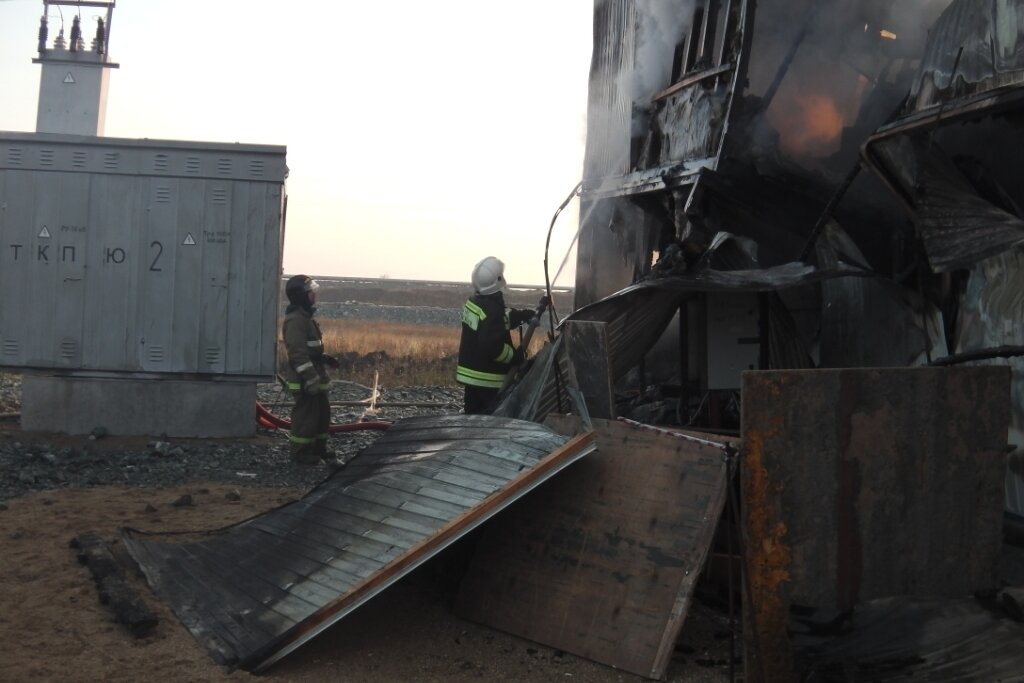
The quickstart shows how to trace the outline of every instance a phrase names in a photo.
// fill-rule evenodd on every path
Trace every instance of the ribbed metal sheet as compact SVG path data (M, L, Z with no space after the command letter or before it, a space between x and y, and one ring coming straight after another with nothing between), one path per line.
M937 91L945 93L951 90L974 92L991 89L1024 80L1024 45L1019 27L1020 16L1024 9L1024 0L1002 0L998 2L979 2L975 0L954 0L930 28L928 45L910 92L912 98L924 95L916 104L919 110L933 105L941 98Z
M307 641L561 469L595 450L591 433L568 439L539 424L484 415L447 415L400 420L344 468L300 500L228 528L183 541L179 533L163 538L125 529L125 544L156 592L170 604L185 625L218 662L261 671Z
M0 290L31 293L8 297L0 311L0 367L46 368L78 373L152 373L186 375L227 375L240 379L271 378L276 370L275 346L284 222L286 155L285 147L0 132Z

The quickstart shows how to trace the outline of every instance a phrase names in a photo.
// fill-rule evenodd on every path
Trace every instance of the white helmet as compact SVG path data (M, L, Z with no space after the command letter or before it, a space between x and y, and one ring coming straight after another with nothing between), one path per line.
M505 286L505 281L503 277L504 263L495 257L489 255L474 266L471 278L474 289L478 294L487 295L503 290Z

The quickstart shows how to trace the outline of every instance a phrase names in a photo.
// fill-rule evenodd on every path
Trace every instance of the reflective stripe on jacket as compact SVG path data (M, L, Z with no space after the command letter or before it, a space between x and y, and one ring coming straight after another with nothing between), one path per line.
M290 390L299 391L308 382L318 380L321 388L328 388L330 380L322 361L324 355L322 333L310 310L302 308L297 308L287 313L282 324L282 339L287 353L288 361L282 372Z
M502 294L498 292L490 295L477 294L465 302L462 317L462 329L456 379L460 384L500 389L509 370L515 350L510 333L511 326L518 326L532 315L532 311L506 311Z

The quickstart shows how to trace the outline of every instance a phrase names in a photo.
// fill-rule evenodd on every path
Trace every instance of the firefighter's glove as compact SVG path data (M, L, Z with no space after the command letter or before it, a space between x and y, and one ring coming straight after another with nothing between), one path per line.
M551 300L549 296L543 295L540 299L537 309L537 313L541 313L547 309L551 304Z
M330 368L335 369L339 368L340 364L338 360L334 357L325 353L322 357L323 362L326 366Z
M318 376L305 380L302 391L308 395L315 395L319 393L320 389L320 379Z
M525 352L521 347L515 349L513 353L512 357L510 361L510 365L514 366L518 366L522 364L525 360Z

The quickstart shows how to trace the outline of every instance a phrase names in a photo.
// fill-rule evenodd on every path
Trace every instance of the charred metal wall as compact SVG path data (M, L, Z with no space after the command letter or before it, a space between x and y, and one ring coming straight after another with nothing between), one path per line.
M1003 0L983 4L971 0L952 2L932 27L929 48L923 58L919 79L915 81L911 94L919 110L935 105L952 94L962 95L1022 82L1024 78L1024 36L1020 31L1024 12L1024 2L1020 0Z
M792 664L786 626L791 608L803 606L843 611L872 598L894 595L960 596L996 586L1002 536L1002 501L1006 439L1009 420L1009 371L1003 367L784 371L745 373L742 396L743 446L741 473L748 590L744 600L748 679L754 681L790 680Z

